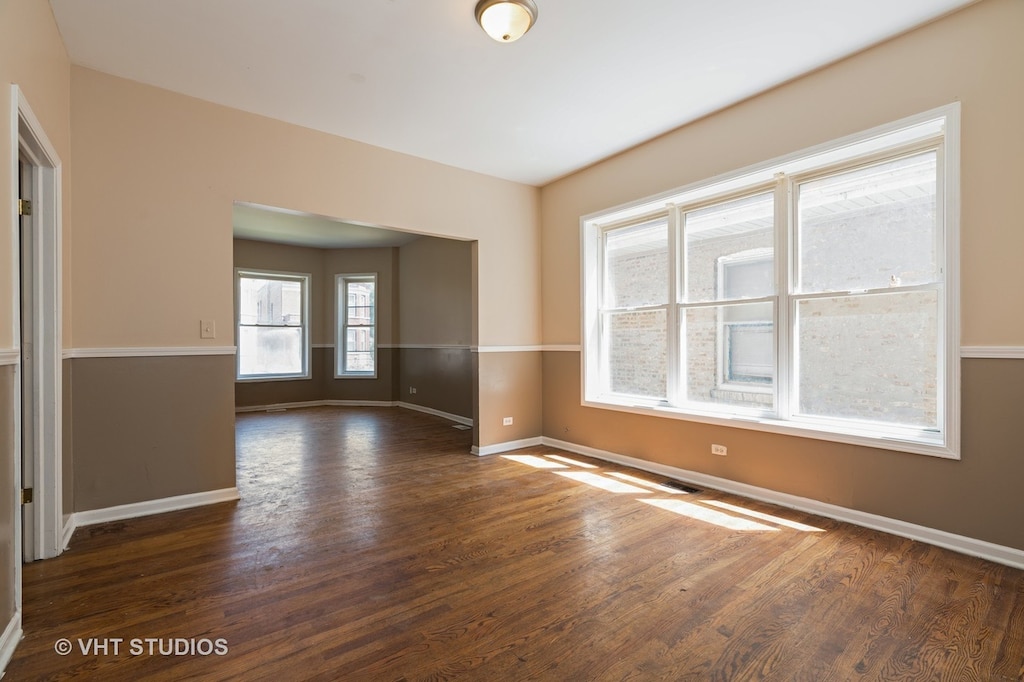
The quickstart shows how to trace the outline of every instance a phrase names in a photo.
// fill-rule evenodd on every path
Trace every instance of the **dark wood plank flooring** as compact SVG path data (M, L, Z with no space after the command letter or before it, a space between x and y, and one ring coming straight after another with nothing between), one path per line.
M543 447L519 451L527 460L469 455L470 435L442 419L396 408L320 408L238 416L238 483L242 501L78 529L65 555L24 567L24 636L4 680L776 680L1024 680L1024 572L901 538L712 491L691 494L651 488L613 474L659 483L660 478ZM62 637L72 641L72 653L59 656L54 647ZM82 653L81 645L105 640L107 651ZM594 486L611 482L634 487L617 493Z

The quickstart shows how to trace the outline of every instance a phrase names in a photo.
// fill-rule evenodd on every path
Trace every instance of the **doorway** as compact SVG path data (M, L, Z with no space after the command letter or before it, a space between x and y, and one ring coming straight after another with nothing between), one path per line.
M16 523L16 552L24 562L53 557L61 553L64 545L64 527L61 467L62 452L61 249L61 161L19 88L12 84L12 100L17 103L18 119L17 133L19 213L14 235L19 246L19 285L13 300L20 324L15 338L20 344L19 378L15 403L15 441L20 457L15 458L16 497L21 503L21 523ZM20 571L15 584L20 604Z

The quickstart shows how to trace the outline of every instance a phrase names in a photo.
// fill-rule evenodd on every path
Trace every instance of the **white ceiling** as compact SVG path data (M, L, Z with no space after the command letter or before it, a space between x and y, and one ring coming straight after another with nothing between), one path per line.
M472 171L538 186L975 1L961 0L539 0L537 25L517 43L499 44L487 37L474 21L475 0L49 0L72 62L183 94ZM234 218L236 236L318 247L398 246L416 236L263 207L238 206Z
M50 0L59 27L73 63L214 102L465 169L539 186L674 128L954 10L974 0L540 0L538 23L524 38L512 44L495 43L475 24L473 0Z

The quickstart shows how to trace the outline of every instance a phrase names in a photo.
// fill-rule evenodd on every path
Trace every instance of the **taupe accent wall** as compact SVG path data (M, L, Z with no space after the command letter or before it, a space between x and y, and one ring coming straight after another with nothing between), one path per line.
M235 487L233 378L235 361L232 355L196 356L101 358L76 358L72 360L74 432L74 499L77 512Z
M0 365L0 568L3 572L3 578L0 584L0 617L6 623L15 613L14 593L16 564L22 560L15 552L15 536L16 524L21 522L13 513L15 501L12 497L15 486L15 458L20 456L15 449L14 435L15 431L13 395L20 390L14 365Z
M72 399L72 360L64 359L61 366L62 376L62 467L61 471L62 481L62 495L63 527L67 527L75 510L74 487L74 440L73 435L74 413Z
M470 348L443 348L398 348L400 382L397 386L396 399L402 402L420 406L471 419L473 414L472 395L472 386L474 375ZM409 387L417 388L414 395L409 392Z
M542 353L534 351L477 352L479 379L479 402L478 428L481 448L494 443L502 444L536 437L542 431ZM510 393L514 394L514 400L498 400L493 397ZM513 424L507 427L503 424L504 417L513 417ZM537 381L530 381L535 376Z

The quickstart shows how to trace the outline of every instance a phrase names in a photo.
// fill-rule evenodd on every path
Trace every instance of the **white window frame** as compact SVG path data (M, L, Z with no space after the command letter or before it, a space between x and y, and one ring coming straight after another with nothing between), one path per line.
M345 273L336 275L335 293L336 297L336 331L335 378L353 378L376 379L379 356L379 340L377 334L378 327L377 322L379 306L378 301L378 281L376 273ZM359 325L359 328L368 328L372 330L374 340L373 357L373 371L345 371L345 357L347 349L348 313L348 284L352 282L373 282L374 288L373 325Z
M581 393L584 406L695 421L955 459L960 457L959 151L960 147L960 104L955 103L668 192L581 218L582 272ZM933 148L938 150L937 240L936 259L941 271L939 289L938 389L936 394L939 431L884 426L869 422L796 416L790 386L794 373L789 349L793 338L798 296L791 290L796 262L796 183L875 161ZM652 401L611 394L602 383L607 375L601 332L602 247L604 231L666 216L670 223L670 263L679 255L674 245L682 212L732 197L754 194L775 183L775 244L776 296L765 298L775 302L776 352L775 411L767 412L742 408L708 409L671 400L678 395L677 367L682 351L669 353L669 401ZM678 316L685 308L675 304L669 317L669 347L680 349Z
M311 378L310 347L310 292L311 274L257 269L235 268L235 338L240 351L236 353L236 382L246 382L301 380ZM300 326L302 338L302 372L282 374L242 374L240 345L241 341L241 281L242 277L258 279L270 279L300 283L302 304L302 325Z

